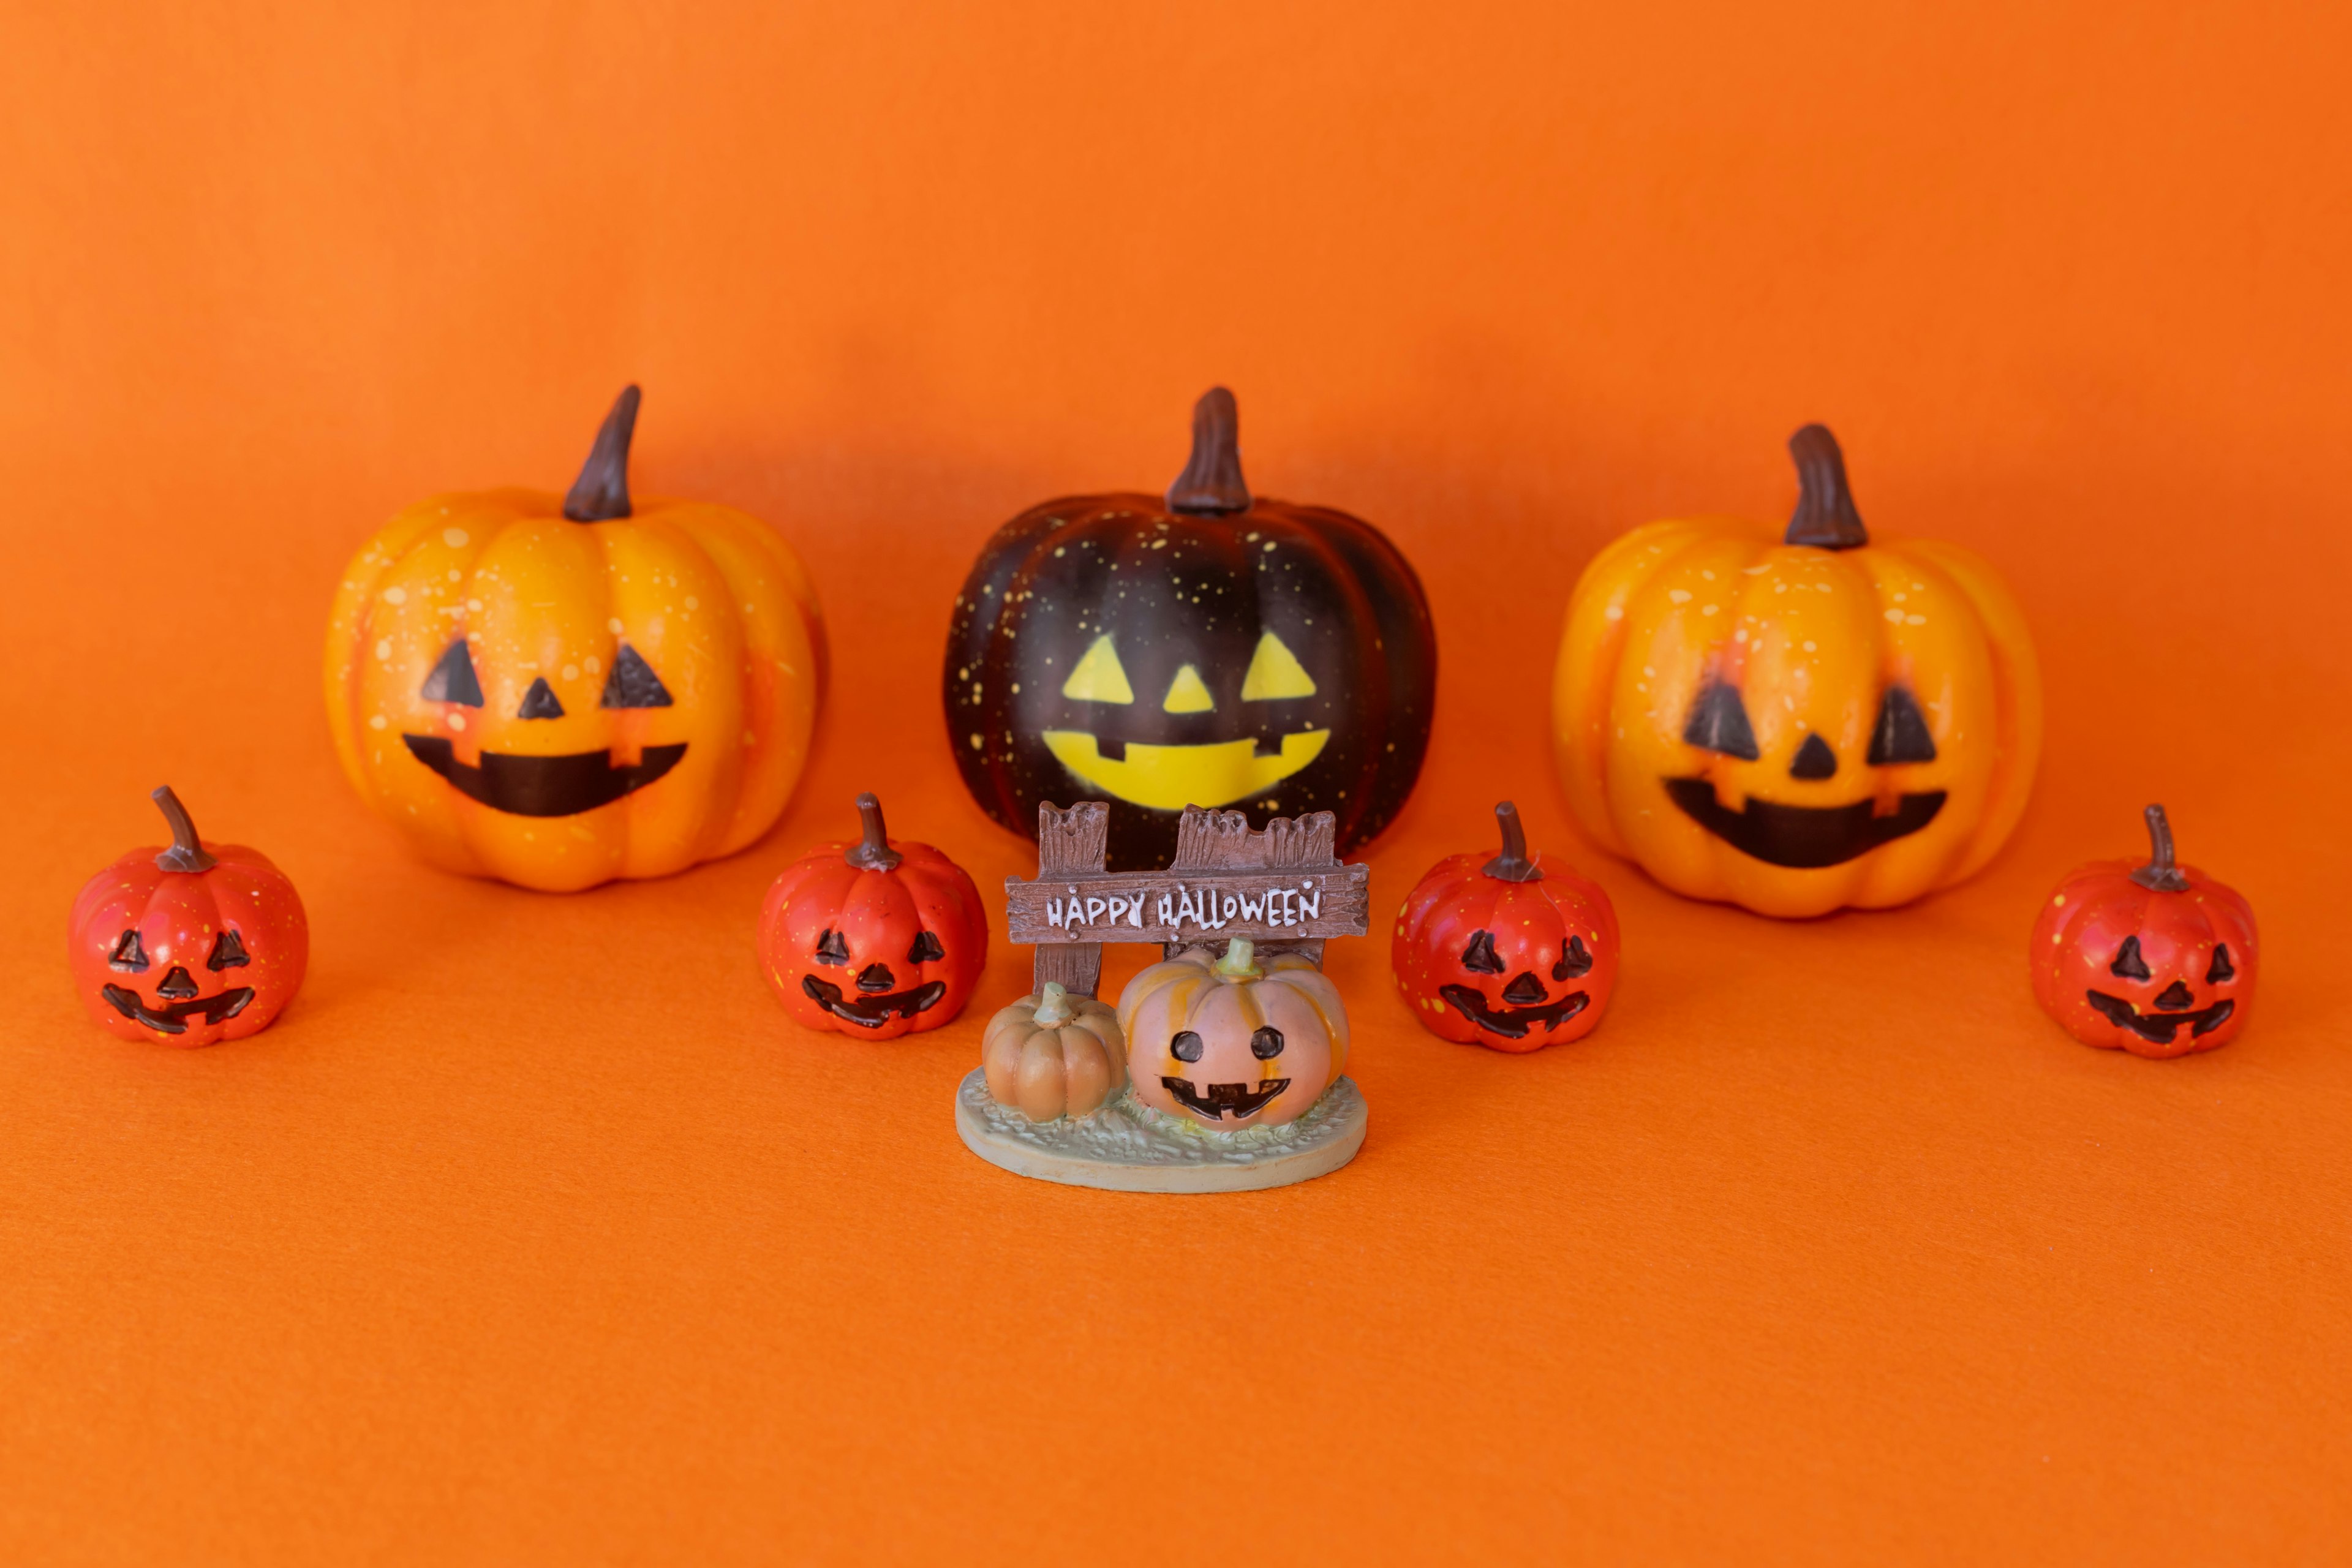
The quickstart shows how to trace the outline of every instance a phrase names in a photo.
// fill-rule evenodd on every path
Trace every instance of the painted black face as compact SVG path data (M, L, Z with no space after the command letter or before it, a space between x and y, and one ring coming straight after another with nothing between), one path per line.
M688 749L685 742L644 748L636 764L614 765L609 751L548 755L482 752L478 765L460 763L448 738L405 733L401 736L410 753L467 796L504 814L533 817L561 817L594 810L653 783L675 768ZM645 709L674 706L672 696L635 648L621 646L599 702L604 709ZM427 700L480 710L485 700L466 638L455 640L424 681L419 695ZM528 721L562 718L566 710L544 677L535 679L517 708L516 717Z
M160 1005L151 1005L133 989L110 983L101 987L101 996L125 1016L164 1034L184 1034L189 1017L199 1017L211 1026L236 1016L255 997L253 987L233 987L205 998L186 968L174 964L155 989ZM142 973L152 966L137 929L124 930L109 957L110 968L127 973ZM238 932L225 929L217 934L206 964L213 973L249 964L250 959Z
M1722 805L1711 779L1696 774L1661 781L1675 805L1713 836L1756 859L1788 868L1819 868L1843 863L1895 840L1918 832L1934 820L1948 796L1941 790L1902 794L1894 812L1881 816L1872 797L1840 806L1801 806L1769 801L1752 795L1736 811ZM1745 761L1759 761L1760 752L1738 689L1717 680L1702 689L1685 722L1685 743ZM1935 761L1937 751L1924 714L1911 692L1897 685L1885 691L1864 760L1871 768ZM1806 734L1790 760L1790 775L1801 781L1817 782L1836 777L1841 762L1827 740L1816 732Z
M2194 994L2185 982L2176 978L2152 1000L2153 1011L2144 1012L2125 997L2094 988L2086 991L2086 1003L2116 1025L2158 1045L2171 1045L2181 1026L2189 1026L2192 1038L2206 1035L2224 1023L2234 1012L2233 999L2221 999L2199 1009ZM2136 935L2126 938L2108 971L2120 979L2145 984L2154 981ZM2205 979L2210 986L2234 979L2236 972L2226 944L2216 944Z
M1160 1082L1178 1100L1201 1117L1219 1121L1228 1112L1238 1121L1255 1113L1289 1087L1291 1080L1286 1078L1264 1080L1256 1083L1214 1083L1199 1087L1181 1076L1163 1076ZM1286 1047L1281 1030L1269 1026L1255 1030L1251 1042L1252 1055L1263 1062L1279 1058ZM1169 1051L1178 1061L1188 1064L1200 1061L1205 1053L1205 1045L1196 1031L1184 1030L1172 1037Z
M842 986L812 974L803 977L803 993L835 1016L863 1027L878 1028L895 1017L910 1018L938 1004L947 992L945 982L934 981L895 991L896 978L888 964L875 961L857 970L853 984L856 995L848 995ZM829 928L822 931L813 956L820 965L847 969L853 962L844 931ZM911 967L944 959L946 954L936 934L923 930L911 943L906 960Z
M1484 993L1473 985L1453 983L1440 986L1439 996L1478 1026L1506 1037L1523 1038L1532 1030L1548 1030L1581 1012L1590 1004L1589 993L1578 988L1554 999L1538 972L1530 968L1515 976L1501 994L1502 1006L1491 1005ZM1462 960L1464 969L1475 973L1501 974L1507 968L1495 948L1491 932L1480 929L1466 946ZM1592 958L1578 935L1562 942L1558 962L1550 967L1551 979L1558 984L1581 978L1592 968Z

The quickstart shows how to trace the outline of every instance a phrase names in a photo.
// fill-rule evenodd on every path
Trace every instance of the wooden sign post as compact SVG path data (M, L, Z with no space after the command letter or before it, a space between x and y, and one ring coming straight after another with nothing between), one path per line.
M1270 820L1264 830L1251 830L1244 813L1187 807L1181 816L1175 858L1164 871L1111 873L1105 871L1108 805L1085 800L1065 810L1045 803L1039 808L1039 873L1035 880L1006 879L1009 940L1035 945L1034 987L1056 981L1073 994L1095 995L1099 984L1102 943L1159 942L1169 956L1191 946L1249 938L1260 952L1299 952L1320 966L1325 938L1365 934L1369 928L1369 869L1338 860L1335 817L1328 812Z

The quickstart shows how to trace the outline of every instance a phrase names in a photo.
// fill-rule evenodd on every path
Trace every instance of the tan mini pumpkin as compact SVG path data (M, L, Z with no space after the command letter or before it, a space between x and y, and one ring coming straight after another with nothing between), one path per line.
M1135 1096L1153 1108L1222 1131L1285 1124L1305 1112L1340 1075L1345 1067L1349 1027L1338 989L1309 960L1294 953L1276 953L1260 963L1248 939L1235 938L1221 959L1197 946L1139 973L1123 990L1118 1021L1131 1047Z
M999 1104L1016 1108L1034 1123L1091 1114L1126 1082L1123 1037L1111 1006L1093 997L1071 997L1061 984L1049 982L1044 988L1001 1009L987 1024L982 1045L983 1070L990 1097Z

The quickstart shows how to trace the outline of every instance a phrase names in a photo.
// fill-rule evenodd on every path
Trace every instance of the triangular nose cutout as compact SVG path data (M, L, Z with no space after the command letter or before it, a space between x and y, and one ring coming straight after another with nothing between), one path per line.
M1187 663L1179 669L1162 703L1163 710L1171 713L1196 713L1214 710L1213 700L1195 666Z
M1818 732L1809 733L1796 753L1790 769L1792 778L1810 781L1826 780L1833 776L1837 770L1837 760L1833 751Z
M528 689L518 710L518 717L526 720L562 718L565 710L545 679L541 677L535 679Z
M478 709L483 706L484 699L470 657L467 639L461 637L452 643L424 681L420 694L425 700L446 701Z

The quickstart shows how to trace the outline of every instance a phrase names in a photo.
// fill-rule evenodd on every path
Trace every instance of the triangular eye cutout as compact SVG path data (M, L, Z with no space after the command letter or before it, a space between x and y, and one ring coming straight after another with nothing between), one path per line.
M1474 973L1497 974L1503 973L1505 966L1495 949L1491 932L1483 929L1476 931L1464 951L1461 961L1464 968Z
M910 965L942 961L947 954L934 932L926 930L919 932L910 947L906 959Z
M484 697L470 656L467 638L459 637L450 645L421 686L420 695L425 700L451 702L478 709L483 706Z
M1925 718L1913 695L1906 689L1898 686L1889 687L1882 701L1866 759L1871 766L1933 762L1938 754Z
M1213 700L1196 666L1188 663L1181 667L1173 679L1161 705L1164 711L1178 714L1213 711Z
M145 953L140 934L135 928L122 932L110 955L109 963L115 970L135 973L145 972L151 965L151 961Z
M834 966L846 966L850 960L845 936L840 931L828 928L822 931L814 954L819 963Z
M1108 634L1097 637L1065 683L1062 695L1068 700L1122 704L1134 702L1134 691Z
M1579 936L1572 936L1562 944L1561 960L1552 970L1552 978L1556 983L1584 976L1591 970L1593 960Z
M1316 684L1288 647L1270 630L1263 632L1244 678L1240 696L1244 701L1297 699L1316 695Z
M518 709L518 717L526 720L553 719L564 716L565 710L545 679L541 677L534 679Z
M673 698L650 666L633 647L624 644L619 650L603 692L601 706L605 709L649 709L673 706Z
M1717 753L1748 761L1759 760L1759 752L1738 690L1727 683L1717 681L1703 689L1692 708L1682 736L1685 742Z
M2206 978L2207 984L2217 984L2234 979L2236 972L2226 945L2216 944Z
M217 936L207 962L207 968L215 973L228 968L248 965L250 960L238 933L225 928Z
M2144 982L2150 980L2151 976L2141 952L2139 940L2136 935L2126 938L2110 967L2110 973L2117 977Z

